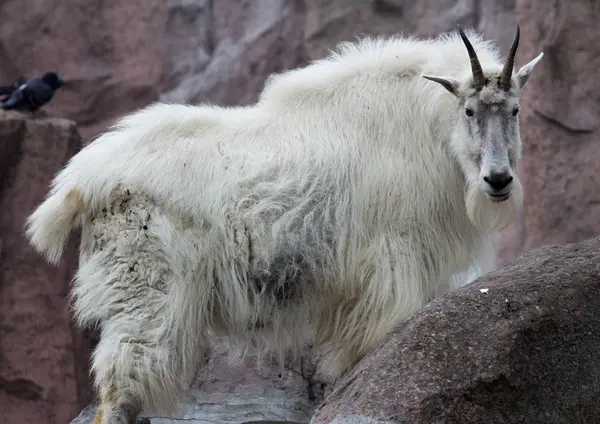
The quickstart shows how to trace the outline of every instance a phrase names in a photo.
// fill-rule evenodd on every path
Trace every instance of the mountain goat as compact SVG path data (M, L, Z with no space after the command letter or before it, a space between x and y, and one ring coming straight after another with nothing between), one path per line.
M224 340L241 349L249 347L286 356L308 342L323 349L340 373L351 367L389 331L434 297L448 291L451 278L476 263L492 237L516 217L524 197L516 166L522 152L518 116L520 92L543 53L512 74L519 33L519 27L506 62L493 45L474 32L452 32L430 40L402 37L367 39L342 44L336 52L305 67L270 76L256 104L244 107L228 107L155 104L128 116L76 154L54 179L47 199L28 217L26 233L35 249L56 264L72 228L81 227L80 261L72 292L75 317L80 325L99 324L102 335L91 362L101 401L96 424L132 423L142 411L172 412L179 404L212 340Z

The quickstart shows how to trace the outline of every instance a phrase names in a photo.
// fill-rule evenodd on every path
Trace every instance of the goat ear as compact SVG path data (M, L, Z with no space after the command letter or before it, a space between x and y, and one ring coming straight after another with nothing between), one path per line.
M441 77L430 75L422 75L422 77L428 80L438 83L444 87L448 91L452 94L458 97L458 91L459 83L456 79L449 77Z
M520 68L516 76L519 86L519 88L523 88L527 83L530 76L535 66L543 57L544 53L542 52L535 58Z

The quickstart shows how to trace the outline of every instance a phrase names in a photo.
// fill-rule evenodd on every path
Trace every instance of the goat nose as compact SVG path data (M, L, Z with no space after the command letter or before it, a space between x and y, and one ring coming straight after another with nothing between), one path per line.
M494 190L499 191L507 187L512 181L513 177L507 173L496 173L492 172L489 176L484 176L484 181L491 186Z

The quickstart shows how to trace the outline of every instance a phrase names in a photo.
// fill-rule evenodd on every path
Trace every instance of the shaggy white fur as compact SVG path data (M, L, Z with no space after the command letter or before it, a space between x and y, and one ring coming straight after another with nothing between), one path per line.
M269 78L257 104L245 108L156 104L122 119L117 125L81 150L56 176L47 199L29 216L27 234L34 247L55 264L72 229L82 226L80 262L73 291L74 309L79 325L101 324L101 338L91 365L103 403L97 423L132 423L140 410L168 412L177 407L212 338L217 337L241 348L286 355L308 342L325 349L340 372L353 366L380 338L430 300L448 290L471 268L479 275L494 267L490 247L494 234L514 220L523 198L515 166L520 154L518 117L501 117L502 128L466 119L464 105L513 107L535 63L531 62L514 76L510 92L498 94L493 84L479 93L472 89L472 75L465 44L455 32L428 41L411 38L369 39L343 44L327 58ZM481 182L487 165L509 164L513 179L510 197L503 202L492 201ZM492 44L472 32L467 32L487 77L499 75L504 63ZM440 75L455 83L450 90L424 78L425 74Z

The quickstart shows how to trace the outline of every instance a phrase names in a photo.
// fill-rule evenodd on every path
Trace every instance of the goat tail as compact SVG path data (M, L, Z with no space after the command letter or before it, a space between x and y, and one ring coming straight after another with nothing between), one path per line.
M27 218L26 225L26 235L35 250L44 256L51 263L56 265L59 261L68 237L71 231L82 217L85 207L83 193L77 188L56 190Z

